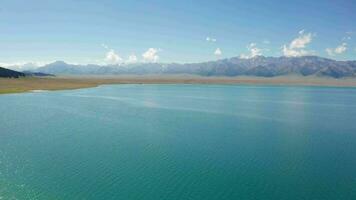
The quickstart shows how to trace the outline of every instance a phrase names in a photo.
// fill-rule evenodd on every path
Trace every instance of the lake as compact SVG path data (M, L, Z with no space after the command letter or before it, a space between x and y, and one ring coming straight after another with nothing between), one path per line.
M213 200L238 199L262 199L266 200L287 199L323 199L356 199L356 88L272 86L240 85L164 85L127 84L129 85L107 85L94 88L65 91L45 92L0 95L0 199L128 199L167 200L196 199Z

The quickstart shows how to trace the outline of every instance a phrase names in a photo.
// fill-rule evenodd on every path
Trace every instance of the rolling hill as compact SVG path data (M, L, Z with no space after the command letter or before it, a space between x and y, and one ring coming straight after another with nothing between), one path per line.
M11 78L18 78L26 75L23 73L8 69L0 67L0 77Z

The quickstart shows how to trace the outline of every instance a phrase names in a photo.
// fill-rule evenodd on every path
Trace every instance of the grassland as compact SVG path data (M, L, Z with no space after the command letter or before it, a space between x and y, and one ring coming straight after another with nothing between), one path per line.
M128 84L132 83L137 84L177 84L181 83L188 84L250 84L273 85L301 85L324 86L353 87L356 87L356 79L337 79L329 78L288 76L284 77L267 78L255 77L206 77L186 75L178 75L180 76L172 75L163 76L153 75L146 75L142 76L72 76L37 78L38 77L16 78L18 79L10 78L0 78L0 94L26 92L36 90L62 90L95 87L104 84Z

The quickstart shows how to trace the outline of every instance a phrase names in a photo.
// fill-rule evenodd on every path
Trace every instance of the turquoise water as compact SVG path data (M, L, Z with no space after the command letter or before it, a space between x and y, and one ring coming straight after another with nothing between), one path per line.
M268 200L285 199L289 200L300 199L356 199L356 89L348 88L312 87L242 86L206 85L108 85L95 88L67 91L0 95L0 199L123 199L127 200L140 199L158 200L187 199L221 200L228 199L263 199Z

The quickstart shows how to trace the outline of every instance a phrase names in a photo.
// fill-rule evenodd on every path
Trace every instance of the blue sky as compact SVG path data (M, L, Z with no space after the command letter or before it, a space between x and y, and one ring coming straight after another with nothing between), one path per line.
M235 56L246 58L258 55L271 56L297 56L314 54L339 60L345 60L356 59L356 3L352 1L341 0L335 1L324 1L320 0L291 2L279 0L262 1L252 0L246 1L230 0L210 1L160 0L144 1L124 0L100 1L88 0L34 1L2 0L0 6L0 63L16 63L35 62L42 63L61 60L71 63L111 63L134 62L199 62Z

